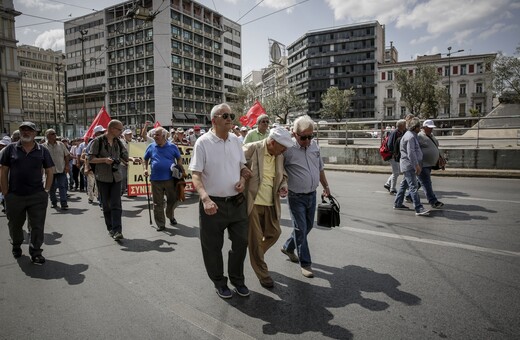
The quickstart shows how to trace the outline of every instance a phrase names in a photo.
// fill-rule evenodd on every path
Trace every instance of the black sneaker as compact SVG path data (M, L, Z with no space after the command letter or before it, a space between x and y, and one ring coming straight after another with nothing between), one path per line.
M165 230L165 226L158 226L156 230L159 231L164 231Z
M411 197L412 196L406 196L405 198L406 202L411 203L413 203L413 201Z
M395 190L390 190L389 194L390 192L390 194L395 196L397 193L397 191Z
M237 285L234 290L237 294L243 297L246 297L250 295L250 292L248 288L244 285Z
M384 184L384 188L388 191L390 191L390 185L386 184Z
M45 258L41 255L37 255L35 256L31 256L31 262L37 265L43 265L45 262Z
M175 218L171 218L173 219L170 219L170 225L174 226L175 224L176 226L177 222Z
M439 209L443 207L444 205L445 204L439 201L438 201L433 204L431 204L432 207L436 209Z
M222 298L224 299L228 299L232 298L232 293L228 286L227 285L223 285L225 286L219 287L216 290L217 295Z
M393 209L396 210L409 210L409 207L406 206L402 204L400 205L394 205Z
M20 246L13 246L12 249L12 254L14 257L15 258L20 258L22 254L22 250Z
M113 239L116 241L122 240L124 238L122 233L120 232L116 232L115 234L114 232Z
M61 208L61 210L68 210L68 208L69 208L67 204L63 205L62 203Z
M58 207L57 203L51 203L51 208L57 208Z
M108 232L110 237L113 238L113 237L115 233L111 230L109 231Z

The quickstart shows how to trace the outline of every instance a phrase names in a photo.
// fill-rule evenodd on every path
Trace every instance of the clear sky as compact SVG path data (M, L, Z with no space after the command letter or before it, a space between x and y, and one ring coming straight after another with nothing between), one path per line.
M274 39L285 45L289 45L308 31L368 21L377 20L386 27L386 45L392 41L399 53L399 61L413 60L417 55L440 53L447 53L447 46L452 46L453 50L465 49L459 55L489 53L501 51L507 55L512 55L520 44L520 0L200 0L198 2L243 25L242 30L242 71L244 75L252 70L258 70L268 65L268 38ZM59 22L49 22L49 19L64 21L102 9L123 1L109 0L14 0L15 9L25 14L16 18L16 37L20 43L65 51L63 25Z

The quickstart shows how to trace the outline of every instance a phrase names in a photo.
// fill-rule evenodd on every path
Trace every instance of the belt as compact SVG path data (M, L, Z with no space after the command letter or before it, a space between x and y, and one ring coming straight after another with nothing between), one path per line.
M241 195L242 197L242 193L240 193L238 194L233 196L223 197L209 196L212 201L222 201L220 202L236 201Z
M290 194L296 196L305 196L314 194L316 191L311 192L307 193L298 193L291 191L289 191Z

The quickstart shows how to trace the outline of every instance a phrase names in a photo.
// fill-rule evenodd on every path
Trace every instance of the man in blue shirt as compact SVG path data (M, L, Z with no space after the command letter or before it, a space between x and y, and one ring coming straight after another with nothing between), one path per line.
M144 156L144 160L145 176L149 176L148 165L151 164L151 173L150 178L152 190L154 209L154 219L157 225L157 230L161 231L165 229L165 208L164 195L167 199L166 206L166 215L170 220L171 225L177 224L174 214L174 205L177 199L176 194L176 184L171 171L172 164L178 164L183 170L181 156L178 147L167 140L168 131L161 127L159 127L154 130L153 138L155 142L149 145L146 150Z
M44 227L48 202L48 193L53 182L53 171L54 165L49 150L35 142L36 130L35 124L31 122L23 122L20 126L20 140L7 146L3 152L0 161L1 166L0 180L2 193L5 198L7 219L12 246L12 253L15 258L21 257L22 253L21 245L24 241L23 226L27 217L31 226L29 252L33 263L41 265L45 262L45 258L41 255L42 251L41 246L44 240ZM45 173L45 186L43 186L42 169Z

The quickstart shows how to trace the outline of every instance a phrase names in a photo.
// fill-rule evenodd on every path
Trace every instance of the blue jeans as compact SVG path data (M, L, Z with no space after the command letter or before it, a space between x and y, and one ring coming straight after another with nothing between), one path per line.
M54 173L53 181L49 193L50 200L52 204L57 204L56 188L59 190L60 202L61 205L67 205L67 177L66 173Z
M438 201L432 187L431 176L431 172L432 168L430 167L423 167L421 172L418 177L419 180L423 188L423 190L430 204L434 204Z
M288 203L294 228L290 238L285 242L284 247L288 252L292 252L296 249L300 262L300 266L305 267L312 265L311 257L308 245L307 236L313 227L316 208L316 191L308 194L299 194L289 191L288 198Z
M409 187L409 195L411 196L415 211L419 212L423 205L421 204L418 192L418 186L417 177L414 169L407 171L403 172L404 179L402 180L394 202L394 206L399 206L403 204L405 193Z

